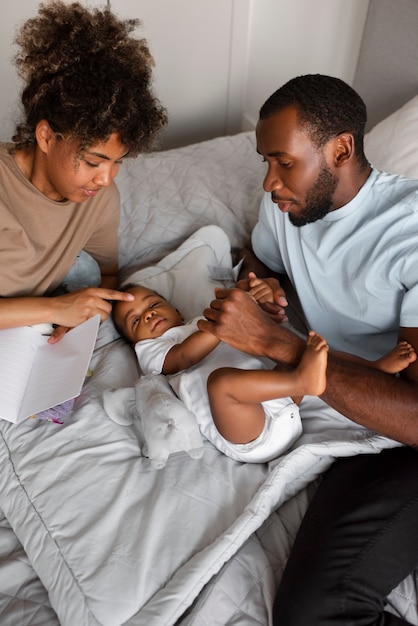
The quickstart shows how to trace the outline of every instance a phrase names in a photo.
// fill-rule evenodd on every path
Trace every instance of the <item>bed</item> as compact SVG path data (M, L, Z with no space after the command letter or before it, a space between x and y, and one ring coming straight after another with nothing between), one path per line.
M132 349L124 342L108 319L101 327L91 363L92 376L87 379L71 413L57 423L41 419L28 419L17 426L0 421L0 623L5 626L159 626L270 625L272 603L294 536L321 475L336 457L382 450L399 444L368 431L343 418L331 421L314 400L305 414L303 435L288 453L267 464L241 464L220 454L204 437L188 446L183 430L162 458L150 447L146 427L149 416L139 411L134 392L140 376ZM264 167L256 153L253 133L240 133L165 152L156 152L125 163L117 178L123 204L120 231L120 260L122 281L137 279L176 297L189 314L206 306L215 285L232 281L235 250L244 243L256 221ZM378 119L366 137L366 152L374 166L418 178L418 84L415 89ZM418 625L417 571L400 584L387 599L391 611Z

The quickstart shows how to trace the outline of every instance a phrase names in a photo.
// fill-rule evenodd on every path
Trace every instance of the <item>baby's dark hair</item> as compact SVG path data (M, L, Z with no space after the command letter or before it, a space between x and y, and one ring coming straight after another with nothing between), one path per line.
M118 291L124 292L128 292L133 289L138 288L143 288L148 289L164 300L168 301L167 300L164 296L155 290L148 286L132 282L129 282L120 287L118 287Z
M286 108L293 106L297 107L299 121L304 128L315 145L320 148L331 139L345 132L351 133L354 138L356 156L361 168L368 167L368 162L364 154L364 135L367 113L365 103L357 92L341 79L319 74L297 76L286 83L270 96L260 109L260 119L265 119Z
M119 20L110 10L88 9L76 2L69 4L59 0L40 5L37 16L25 22L17 34L15 41L21 49L14 59L19 74L26 84L21 94L25 120L17 125L13 140L16 150L36 144L35 131L39 120L46 119L54 132L65 137L71 137L79 142L79 153L93 144L107 141L111 134L118 133L121 141L129 150L129 156L134 156L153 147L158 132L167 122L166 111L152 92L151 83L153 61L145 40L132 37L130 33L140 24L139 20Z

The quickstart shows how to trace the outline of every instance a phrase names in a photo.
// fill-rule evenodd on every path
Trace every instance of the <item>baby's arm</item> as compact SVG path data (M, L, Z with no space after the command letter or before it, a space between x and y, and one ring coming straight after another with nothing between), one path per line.
M198 330L188 337L182 342L173 346L166 355L162 371L163 374L174 374L190 367L199 362L209 354L221 341L212 334Z

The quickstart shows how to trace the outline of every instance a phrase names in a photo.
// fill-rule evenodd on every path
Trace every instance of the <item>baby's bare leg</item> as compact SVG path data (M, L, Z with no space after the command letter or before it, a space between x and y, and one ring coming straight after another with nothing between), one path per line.
M319 395L324 392L326 384L326 374L328 347L325 340L315 333L311 331L308 337L305 350L296 369L289 371L283 371L279 369L267 370L241 370L234 368L221 368L212 372L208 380L208 394L212 414L216 427L224 438L234 443L247 443L258 437L263 430L265 418L264 411L261 402L277 398L290 396L293 398L305 395Z
M326 385L326 372L328 357L328 346L325 339L313 331L310 331L307 340L305 350L298 365L293 372L297 379L295 392L290 393L289 395L320 395L325 391Z
M401 371L417 359L417 355L412 345L406 341L402 341L397 344L397 346L387 354L373 362L371 362L371 366L378 370L391 374L395 374Z
M222 436L232 443L239 444L247 443L257 438L264 428L265 416L261 401L255 391L261 387L265 390L266 378L262 376L270 372L263 370L243 370L226 367L213 371L209 376L207 384L208 395L212 416L216 427Z

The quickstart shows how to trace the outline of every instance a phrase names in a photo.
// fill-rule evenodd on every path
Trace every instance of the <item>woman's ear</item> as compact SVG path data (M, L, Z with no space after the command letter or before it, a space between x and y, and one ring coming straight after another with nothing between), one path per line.
M38 146L42 152L47 153L50 143L54 139L55 135L50 126L47 120L40 120L37 124L35 130L35 135Z
M355 152L354 139L353 135L350 133L342 133L335 138L334 157L334 163L336 167L340 167L344 165L353 157Z

